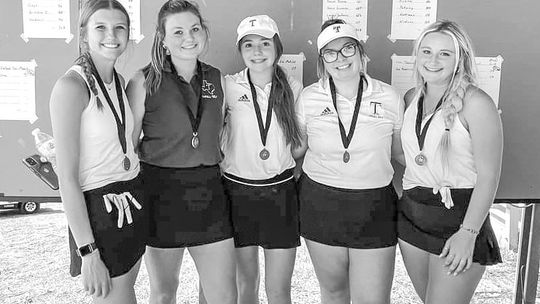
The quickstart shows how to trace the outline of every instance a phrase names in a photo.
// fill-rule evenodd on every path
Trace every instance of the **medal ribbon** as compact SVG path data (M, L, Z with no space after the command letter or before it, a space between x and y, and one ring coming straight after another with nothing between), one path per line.
M268 101L268 106L266 116L265 124L263 127L262 116L261 111L257 101L257 95L255 87L252 82L250 76L249 69L247 72L248 81L250 86L254 107L255 113L257 118L258 126L261 139L263 146L266 146L266 141L272 118L273 100L271 97Z
M113 73L117 95L118 100L121 114L121 120L118 114L110 97L102 79L97 71L96 67L92 61L90 61L92 68L93 75L96 79L99 86L114 116L116 122L118 135L122 150L125 156L127 151L126 134L125 130L126 126L125 122L126 116L125 111L125 107L123 99L123 91L119 79L117 72L113 68Z
M426 123L422 129L421 125L422 123L423 109L423 105L424 97L425 96L421 95L418 101L417 110L417 114L415 124L415 131L420 151L422 151L424 144L426 135L429 127L434 116L436 111L441 107L443 99L442 96L437 104L434 110L432 115Z
M202 66L200 62L197 62L197 73L200 78L199 92L198 99L197 111L196 118L190 107L185 103L186 110L188 114L194 137L198 134L198 130L200 123L202 119L203 110L204 110L202 99L202 87L204 76L202 70ZM170 61L171 69L172 73L177 77L179 76L173 63Z
M350 125L348 134L345 133L345 129L339 116L337 104L336 90L335 85L332 78L329 76L329 82L332 100L335 109L338 117L338 121L340 132L341 137L344 148L347 149L349 145L352 140L356 126L357 120L359 115L359 111L362 100L363 88L363 82L365 76L361 75L359 83L357 95L352 120Z

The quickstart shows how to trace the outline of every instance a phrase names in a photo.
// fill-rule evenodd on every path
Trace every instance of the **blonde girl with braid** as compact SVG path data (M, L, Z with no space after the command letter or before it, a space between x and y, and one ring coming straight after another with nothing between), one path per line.
M136 303L134 285L139 269L141 257L145 251L145 238L147 231L146 207L140 193L139 160L135 153L131 134L133 130L133 117L124 90L124 79L115 72L114 65L128 44L130 23L128 13L117 0L89 0L84 4L79 21L79 42L80 56L72 67L56 82L51 95L50 107L52 126L55 137L60 191L70 231L71 275L76 276L80 274L85 292L92 297L94 303Z
M408 273L419 296L424 303L469 303L486 267L501 262L500 252L489 218L489 210L494 200L500 176L502 155L502 124L495 105L490 97L477 86L475 59L470 39L461 26L451 21L439 21L426 28L416 41L413 53L415 58L414 72L417 85L405 94L406 108L401 136L406 168L403 180L404 193L398 205L398 230L399 244Z

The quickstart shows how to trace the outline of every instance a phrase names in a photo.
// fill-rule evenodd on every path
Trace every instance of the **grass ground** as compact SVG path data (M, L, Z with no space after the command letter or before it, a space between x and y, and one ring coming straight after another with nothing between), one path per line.
M67 227L61 204L43 204L40 213L29 215L21 215L16 211L0 211L0 304L24 304L28 303L53 304L92 303L84 293L78 279L69 277L68 268ZM516 254L506 249L503 253L504 263L489 267L477 290L472 303L504 304L511 303L515 279ZM319 288L306 247L302 245L298 250L292 285L293 303L304 304L319 303ZM392 304L421 304L404 269L401 257L398 251L392 294ZM180 285L177 296L177 303L198 303L197 298L198 280L194 264L187 253L181 271ZM147 303L149 294L148 275L143 264L135 287L139 303ZM265 295L261 292L261 303L267 303Z

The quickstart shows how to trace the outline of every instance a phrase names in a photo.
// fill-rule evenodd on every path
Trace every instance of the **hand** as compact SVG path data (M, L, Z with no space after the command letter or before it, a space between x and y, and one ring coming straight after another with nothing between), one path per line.
M445 259L444 266L448 268L448 275L456 275L469 269L472 264L472 260L476 238L476 235L462 229L460 229L447 240L443 249L439 257Z
M104 201L107 212L111 214L112 208L111 202L117 208L118 212L118 220L117 224L118 228L122 228L124 221L124 216L126 217L128 225L133 222L132 215L129 204L130 201L139 211L142 207L134 197L128 192L125 192L120 194L107 194L103 196Z
M95 251L90 254L82 257L82 268L81 266L82 281L85 292L90 296L101 297L105 298L112 289L112 284L108 270L101 259L98 251Z

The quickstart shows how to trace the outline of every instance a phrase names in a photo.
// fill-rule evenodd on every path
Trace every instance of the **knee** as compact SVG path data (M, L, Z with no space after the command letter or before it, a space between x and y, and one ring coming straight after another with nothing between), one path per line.
M287 302L282 299L291 299L291 288L290 284L288 285L271 285L267 283L266 282L265 289L265 290L268 300L269 303L285 303Z
M246 270L248 269L238 269L236 276L237 286L238 284L239 289L253 289L259 287L260 277L258 270L256 269Z
M346 282L342 283L336 282L332 282L334 283L326 284L321 284L321 291L330 299L341 299L348 298L350 297L350 293L348 284Z
M166 282L151 282L150 287L151 285L151 293L150 295L151 299L150 303L155 304L163 304L176 303L176 295L179 282L178 280L169 280Z

